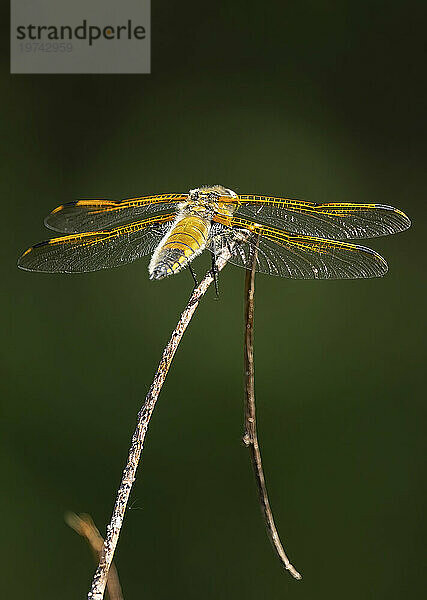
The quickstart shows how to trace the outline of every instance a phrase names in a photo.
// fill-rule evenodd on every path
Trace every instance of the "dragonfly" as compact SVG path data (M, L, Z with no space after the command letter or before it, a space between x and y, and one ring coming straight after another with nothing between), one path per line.
M348 279L382 277L388 270L387 261L373 249L347 241L393 234L410 228L410 219L399 209L382 204L320 203L268 196L239 194L221 185L193 188L186 194L164 194L120 200L92 199L74 201L58 206L44 220L48 228L66 234L33 245L23 253L18 262L20 269L52 273L75 273L88 272L127 264L151 254L148 268L150 279L158 280L180 272L205 250L212 254L213 263L220 252L229 249L229 263L250 269L254 255L256 271L292 279Z

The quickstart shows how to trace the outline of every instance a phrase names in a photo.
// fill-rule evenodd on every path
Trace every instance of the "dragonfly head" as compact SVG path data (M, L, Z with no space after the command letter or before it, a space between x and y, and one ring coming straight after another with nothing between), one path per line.
M230 214L235 211L231 208L235 205L226 200L224 203L223 199L233 198L237 198L237 194L230 189L220 185L216 185L212 186L204 186L190 190L189 193L189 199L187 205L193 212L206 211L213 212L224 212L224 205L230 210L226 210L227 214Z
M189 191L189 199L194 201L210 203L208 202L217 202L220 198L224 196L229 197L238 197L232 190L221 185L215 185L213 186L202 186L202 187L193 189Z

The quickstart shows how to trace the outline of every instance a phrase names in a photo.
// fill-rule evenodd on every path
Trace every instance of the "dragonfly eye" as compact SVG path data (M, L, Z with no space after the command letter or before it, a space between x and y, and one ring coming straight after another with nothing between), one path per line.
M199 191L197 188L189 191L189 196L190 200L195 201L197 201L199 197Z

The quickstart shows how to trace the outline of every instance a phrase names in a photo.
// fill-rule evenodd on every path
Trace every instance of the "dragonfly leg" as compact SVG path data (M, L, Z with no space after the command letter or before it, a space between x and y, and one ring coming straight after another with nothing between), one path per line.
M193 278L194 282L194 289L198 286L198 282L196 274L193 269L191 265L192 264L188 264L188 267Z
M216 255L214 251L211 256L212 256L212 265L211 269L212 275L214 279L215 291L215 297L218 301L219 299L218 276L218 269L216 263Z

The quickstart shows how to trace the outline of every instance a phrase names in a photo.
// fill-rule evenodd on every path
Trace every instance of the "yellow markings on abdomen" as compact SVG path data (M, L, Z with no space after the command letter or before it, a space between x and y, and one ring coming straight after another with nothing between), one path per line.
M205 221L198 217L190 216L182 219L172 228L163 246L163 249L182 249L185 257L191 256L194 253L204 248L209 232L208 226Z
M161 244L156 250L150 263L149 271L152 278L159 279L167 275L177 272L187 265L194 257L205 249L210 229L210 223L198 216L190 215L182 218L172 227L170 231Z

